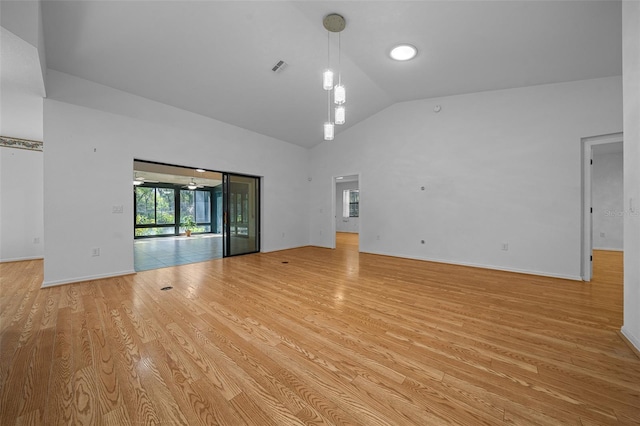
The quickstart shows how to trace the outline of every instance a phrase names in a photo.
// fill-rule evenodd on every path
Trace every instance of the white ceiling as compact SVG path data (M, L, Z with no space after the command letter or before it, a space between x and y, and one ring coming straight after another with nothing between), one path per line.
M347 122L336 133L369 117L396 102L499 89L621 75L621 6L619 1L219 1L67 1L49 0L42 2L47 67L306 147L311 147L322 141L322 126L327 114L326 93L321 87L321 74L327 63L327 33L321 19L330 12L343 14L348 25L341 34L343 82L347 88ZM391 61L386 54L399 41L417 45L419 52L415 60L403 63ZM270 70L281 59L289 64L280 74ZM337 37L333 37L333 52L337 52Z

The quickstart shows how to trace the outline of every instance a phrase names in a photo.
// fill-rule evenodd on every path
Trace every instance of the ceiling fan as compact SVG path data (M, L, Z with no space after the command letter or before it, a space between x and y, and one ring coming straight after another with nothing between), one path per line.
M138 176L137 172L135 172L134 175L133 185L137 186L141 185L145 183L157 183L160 181L150 180L142 176Z
M186 185L182 187L190 190L194 190L199 188L203 188L206 186L203 184L197 184L194 178L191 178L191 181Z

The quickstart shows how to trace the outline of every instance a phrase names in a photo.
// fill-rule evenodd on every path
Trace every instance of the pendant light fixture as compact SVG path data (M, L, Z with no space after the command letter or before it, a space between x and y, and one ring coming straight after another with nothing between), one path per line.
M325 122L324 125L324 140L333 140L334 138L334 123L330 122Z
M341 36L339 31L338 34L338 83L334 89L334 103L338 105L344 104L346 100L346 93L345 88L342 84L341 79Z
M346 113L344 105L340 105L335 108L335 124L340 125L344 124L345 122L345 113Z
M323 90L331 90L333 87L333 72L330 68L330 42L329 33L327 33L327 69L323 73Z
M344 104L346 100L346 91L344 86L340 83L334 87L334 102L339 105Z
M327 122L324 123L324 139L327 140L333 140L334 138L334 124L331 120L330 96L330 92L327 92L328 100L328 117Z
M340 68L341 62L341 41L340 34L346 25L345 18L335 12L324 17L323 22L324 28L328 31L327 36L328 45L327 46L327 55L328 59L327 68L323 74L323 89L328 92L327 100L328 104L328 116L327 120L324 124L324 140L333 140L335 128L335 124L340 125L345 123L345 119L346 113L344 105L346 98L346 91L344 86L341 81L341 72ZM330 64L330 41L331 33L338 33L338 82L334 87L334 73L331 69ZM334 112L334 121L331 120L331 91L333 95L334 102L337 106Z

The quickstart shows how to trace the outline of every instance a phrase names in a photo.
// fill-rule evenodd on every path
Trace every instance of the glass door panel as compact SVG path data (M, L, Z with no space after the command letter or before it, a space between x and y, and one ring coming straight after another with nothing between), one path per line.
M224 199L226 203L224 218L225 256L230 256L258 252L260 247L259 242L259 178L248 176L229 174L224 175Z

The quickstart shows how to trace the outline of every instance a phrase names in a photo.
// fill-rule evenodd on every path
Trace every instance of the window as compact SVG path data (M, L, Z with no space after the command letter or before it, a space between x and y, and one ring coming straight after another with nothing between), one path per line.
M200 223L207 222L207 223L211 222L211 196L210 192L206 191L196 191L195 203L196 221Z
M156 188L156 223L161 224L175 224L175 193L173 189L167 188Z
M347 218L350 217L359 217L359 190L343 190L343 217Z
M136 225L145 224L155 224L155 188L139 187L135 187L136 203Z
M178 235L186 231L182 224L192 219L196 225L190 229L195 233L205 233L212 232L212 198L210 190L183 190L177 185L159 183L155 185L146 184L142 186L136 186L134 190L135 202L135 237L144 237L168 235Z
M136 210L135 223L136 227L135 232L135 236L145 236L169 234L174 234L175 218L175 194L174 190L170 188L154 187L143 187L139 186L135 188L135 204Z
M207 232L211 232L211 193L208 191L194 190L180 190L180 211L181 223L188 219L186 218L190 218L196 223L196 227L193 230L194 233ZM182 227L179 229L184 233L184 228Z

